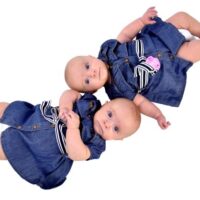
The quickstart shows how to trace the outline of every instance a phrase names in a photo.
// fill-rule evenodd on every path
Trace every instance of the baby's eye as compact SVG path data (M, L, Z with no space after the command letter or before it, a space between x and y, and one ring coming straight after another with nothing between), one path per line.
M89 63L88 65L87 63L85 66L86 69L89 69L90 67Z
M112 116L112 112L109 111L108 113L108 117L111 118Z
M114 129L115 132L119 132L119 127L115 126Z
M84 83L85 81L85 84L89 85L88 84L90 83L89 79L85 79Z

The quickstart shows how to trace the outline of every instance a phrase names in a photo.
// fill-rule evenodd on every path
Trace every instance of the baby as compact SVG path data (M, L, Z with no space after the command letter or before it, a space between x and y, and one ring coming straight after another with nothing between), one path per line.
M94 92L103 86L110 99L124 97L133 101L139 108L142 113L157 120L161 128L167 128L170 124L165 118L161 111L150 101L172 106L179 106L183 96L186 83L186 73L193 63L200 60L200 40L198 39L187 41L183 35L177 29L185 29L195 36L200 37L200 23L195 19L186 13L182 12L177 13L164 22L157 16L157 12L153 6L145 12L143 16L135 20L126 26L120 33L117 38L105 41L101 46L98 58L91 56L78 56L71 59L67 64L65 72L65 80L70 87L81 92Z
M106 103L101 107L100 101L96 99L96 97L89 93L82 96L78 92L71 90L67 90L61 95L60 100L59 107L52 107L49 102L44 101L43 103L35 106L27 102L21 101L17 101L10 103L0 103L0 123L10 126L2 132L0 139L0 160L8 160L17 173L24 179L30 183L39 185L42 189L50 189L60 185L65 181L66 177L70 170L74 160L84 160L97 159L105 149L105 140L120 140L133 134L139 127L141 118L137 107L130 101L126 99L120 98L114 100Z

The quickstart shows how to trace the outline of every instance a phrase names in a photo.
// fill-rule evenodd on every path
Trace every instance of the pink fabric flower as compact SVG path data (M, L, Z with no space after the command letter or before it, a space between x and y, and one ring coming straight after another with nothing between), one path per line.
M160 62L158 58L151 56L149 56L148 58L147 56L146 63L150 65L157 71L160 69Z

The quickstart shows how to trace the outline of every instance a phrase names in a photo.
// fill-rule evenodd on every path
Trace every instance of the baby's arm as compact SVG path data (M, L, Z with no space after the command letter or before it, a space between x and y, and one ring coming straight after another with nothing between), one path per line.
M79 92L72 90L67 90L63 92L60 98L59 103L59 115L60 119L62 119L65 123L66 119L65 114L67 114L69 110L72 110L74 102L79 99L81 95L80 94Z
M157 23L153 20L153 17L157 16L157 10L156 12L155 7L150 7L143 15L143 16L135 20L122 29L122 30L119 35L118 34L117 40L122 43L125 42L131 41L145 25Z
M90 151L88 147L83 143L80 135L80 131L79 127L80 123L80 120L78 115L72 111L69 111L66 115L67 122L66 123L67 127L66 140L66 150L68 154L69 158L70 158L73 160L87 160L90 156Z
M170 123L168 120L167 122L165 117L158 107L141 95L139 94L137 94L133 101L134 101L134 102L139 108L142 114L143 113L145 115L150 117L156 119L159 125L162 129L167 129L170 124Z

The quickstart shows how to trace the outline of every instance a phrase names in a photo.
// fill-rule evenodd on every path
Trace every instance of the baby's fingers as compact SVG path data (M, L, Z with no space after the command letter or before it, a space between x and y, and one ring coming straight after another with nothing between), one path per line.
M153 7L149 9L148 12L148 16L152 19L157 16L157 12L158 13L155 9L155 7Z
M155 6L151 7L147 10L147 12L152 13L156 13L157 15L157 9L156 11Z
M69 111L66 116L68 118L66 119L73 120L78 120L79 119L79 115L72 111Z
M80 119L78 115L72 111L70 111L69 113L68 111L67 118L67 122L68 128L79 128L80 123Z
M161 123L161 128L163 129L167 129L171 124L169 121L165 122L167 121Z

